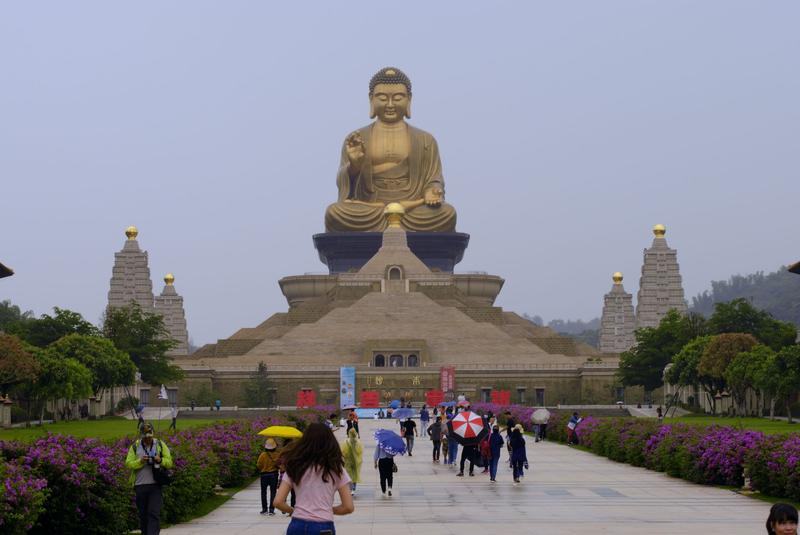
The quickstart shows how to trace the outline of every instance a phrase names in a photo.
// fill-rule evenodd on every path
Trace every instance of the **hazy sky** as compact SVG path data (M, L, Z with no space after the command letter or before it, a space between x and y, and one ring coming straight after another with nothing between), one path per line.
M191 2L5 2L0 8L0 256L17 274L0 282L0 296L39 314L58 306L73 309L97 322L106 303L114 253L123 247L125 226L138 225L140 246L149 252L155 292L161 292L163 274L172 270L186 306L189 332L196 345L216 340L287 308L276 280L287 275L324 271L310 237L323 229L324 208L336 199L335 175L343 136L368 122L368 80L382 66L398 66L412 78L413 124L434 134L440 146L449 202L458 209L458 230L471 234L471 243L457 271L482 270L507 279L497 303L509 310L539 314L546 319L597 317L613 271L624 271L626 290L636 292L642 259L655 222L668 225L667 242L678 250L687 298L734 273L771 270L800 258L797 231L800 153L800 2L791 0L502 2Z

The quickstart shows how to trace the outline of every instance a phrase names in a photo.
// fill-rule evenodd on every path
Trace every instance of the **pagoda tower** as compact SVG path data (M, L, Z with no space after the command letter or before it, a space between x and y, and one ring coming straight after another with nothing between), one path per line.
M188 339L188 334L183 303L183 297L178 294L174 286L174 274L168 273L164 278L165 285L160 295L155 297L155 312L162 316L164 324L168 331L172 339L178 342L177 346L167 353L169 355L187 355L189 350Z
M644 259L637 298L636 321L636 328L651 327L657 327L661 320L670 309L675 309L682 314L686 314L687 310L677 256L677 251L668 247L665 237L666 228L663 224L654 225L653 232L655 236L650 248L644 250Z
M125 232L127 239L121 251L115 253L115 261L110 282L110 289L108 295L108 307L126 307L132 302L138 303L144 312L153 313L154 298L148 260L148 253L140 249L137 239L138 231L135 226L129 226Z
M610 292L604 295L604 305L601 320L599 349L604 353L619 353L629 350L635 343L634 335L635 325L635 316L632 301L632 294L625 292L622 282L624 276L619 272L615 272L612 277L614 283Z

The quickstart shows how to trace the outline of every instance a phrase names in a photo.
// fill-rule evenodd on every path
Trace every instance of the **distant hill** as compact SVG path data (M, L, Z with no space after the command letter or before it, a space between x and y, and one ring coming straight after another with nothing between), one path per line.
M777 271L766 275L762 272L746 275L735 275L726 281L711 281L711 291L706 291L692 298L691 311L699 313L707 317L713 313L714 303L731 301L736 298L746 298L757 308L765 310L777 319L790 322L800 327L800 275L790 273L784 266Z

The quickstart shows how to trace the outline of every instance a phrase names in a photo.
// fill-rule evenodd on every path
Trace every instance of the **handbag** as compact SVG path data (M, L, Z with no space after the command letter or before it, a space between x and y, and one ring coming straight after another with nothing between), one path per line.
M393 465L392 470L393 473L397 473L398 472L398 468L397 464L393 461Z
M174 476L172 472L160 464L158 465L152 465L152 472L155 483L161 486L165 486L171 484ZM161 443L159 440L158 446L159 454L161 454Z

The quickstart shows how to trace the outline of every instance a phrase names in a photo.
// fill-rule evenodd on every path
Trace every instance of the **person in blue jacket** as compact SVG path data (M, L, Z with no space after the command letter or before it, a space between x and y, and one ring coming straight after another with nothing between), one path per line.
M491 451L491 457L489 469L490 479L491 482L496 482L497 470L501 451L505 441L500 433L499 426L495 425L492 430L491 434L489 438L489 443Z

